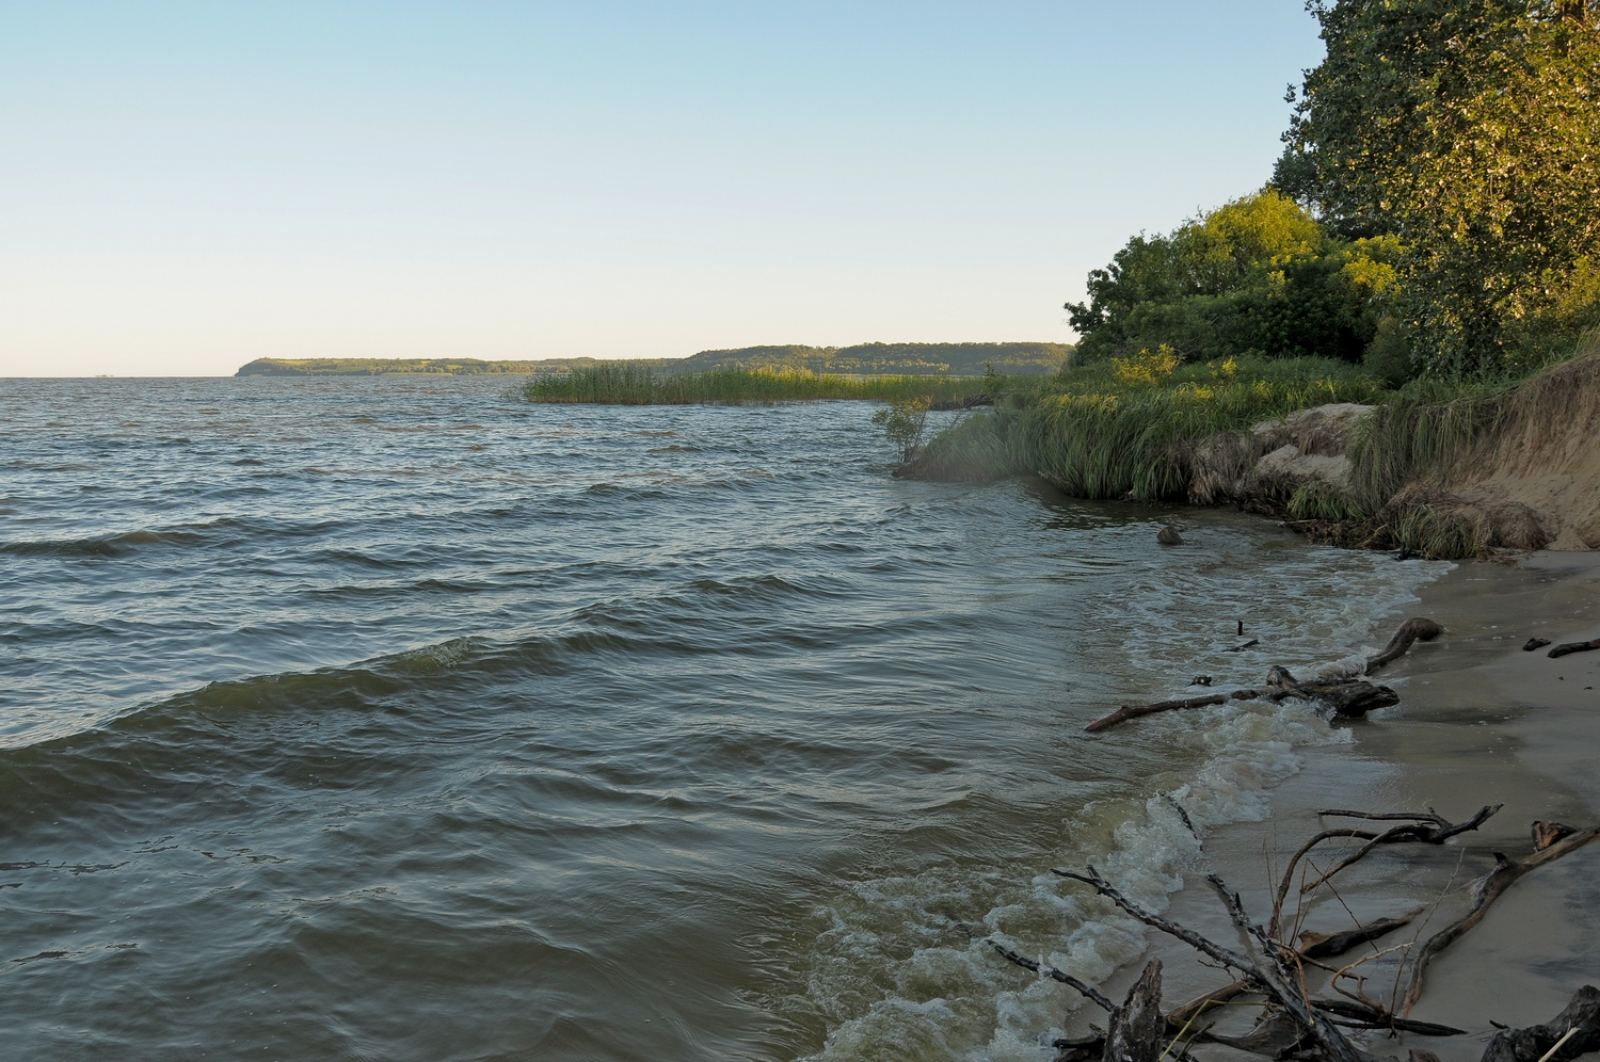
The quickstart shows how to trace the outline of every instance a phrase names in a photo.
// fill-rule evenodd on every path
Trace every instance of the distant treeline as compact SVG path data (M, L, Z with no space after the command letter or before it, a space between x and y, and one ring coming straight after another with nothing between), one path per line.
M983 343L867 343L839 348L794 345L750 347L726 350L708 350L670 364L672 371L697 372L729 368L758 369L762 368L803 369L818 373L924 375L980 376L991 366L995 371L1011 375L1037 375L1059 371L1073 350L1070 344L1019 341Z
M585 357L533 360L485 360L461 357L446 358L260 358L243 365L235 376L302 376L325 375L342 376L391 374L481 375L488 374L528 375L537 373L564 372L597 364L597 359ZM664 364L668 359L641 359L642 364Z
M260 358L241 367L236 376L375 375L389 373L469 375L488 374L546 375L566 373L621 362L667 374L696 373L727 369L787 369L819 373L980 376L989 368L1008 375L1043 375L1062 367L1073 348L1067 344L1040 342L952 343L874 343L839 348L798 345L774 345L703 351L687 358L596 359L591 357L488 361L470 358L407 359L359 358Z

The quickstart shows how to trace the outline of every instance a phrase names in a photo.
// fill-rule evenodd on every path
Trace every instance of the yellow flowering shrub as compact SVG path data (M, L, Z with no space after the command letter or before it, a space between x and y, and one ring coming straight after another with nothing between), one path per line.
M1143 348L1136 354L1112 359L1114 373L1118 381L1125 384L1141 384L1154 385L1166 379L1178 368L1181 360L1170 344L1164 343L1153 350Z

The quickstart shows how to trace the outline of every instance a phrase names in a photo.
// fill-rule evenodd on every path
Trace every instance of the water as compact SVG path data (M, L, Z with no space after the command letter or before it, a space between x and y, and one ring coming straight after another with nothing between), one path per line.
M1156 548L1160 510L1067 502L1015 484L980 488L896 482L866 405L667 409L534 407L505 398L504 380L398 378L0 381L0 1058L1041 1058L1075 999L996 960L981 941L992 933L1095 979L1138 956L1142 935L1045 871L1090 860L1155 906L1177 886L1191 847L1159 796L1174 791L1202 824L1261 816L1265 787L1292 772L1305 747L1347 739L1302 706L1158 718L1093 739L1080 726L1119 702L1170 695L1198 671L1245 682L1272 661L1307 667L1356 649L1377 610L1405 599L1435 566L1310 547L1261 520L1185 512L1189 546ZM1229 655L1238 616L1265 648Z

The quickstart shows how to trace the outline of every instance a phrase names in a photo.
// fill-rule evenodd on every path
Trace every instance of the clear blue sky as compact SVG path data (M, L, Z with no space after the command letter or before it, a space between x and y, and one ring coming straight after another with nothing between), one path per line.
M1286 117L1283 88L1321 55L1314 25L1298 0L1114 3L1042 2L558 3L0 0L0 375L225 374L253 356L437 356L684 355L703 348L764 343L1071 338L1061 306L1134 230L1164 230L1198 209L1249 191L1267 179Z

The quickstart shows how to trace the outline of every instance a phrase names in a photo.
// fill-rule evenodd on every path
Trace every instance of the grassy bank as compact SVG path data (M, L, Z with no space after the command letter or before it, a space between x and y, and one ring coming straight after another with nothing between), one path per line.
M880 401L925 397L937 402L954 401L983 392L985 382L979 377L957 377L902 375L853 375L813 372L802 369L721 369L700 373L669 375L639 365L612 363L577 369L564 375L537 378L526 384L525 397L532 402L646 405L653 404L759 404L838 399Z
M1072 368L1043 386L1013 392L993 414L972 417L931 441L910 472L931 478L982 481L1024 472L1040 475L1075 497L1102 499L1128 497L1148 501L1186 497L1195 448L1222 433L1243 431L1253 424L1304 407L1334 402L1371 402L1381 389L1376 380L1343 362L1319 359L1229 359L1218 362L1178 364L1158 354Z
M940 480L985 481L1022 473L1039 475L1074 496L1089 499L1229 500L1285 516L1308 534L1343 545L1396 549L1432 558L1478 557L1494 546L1540 548L1567 518L1537 514L1502 490L1477 501L1469 488L1489 477L1511 478L1548 471L1575 452L1593 452L1589 426L1600 420L1600 332L1591 332L1570 357L1527 378L1478 381L1423 379L1391 391L1349 364L1308 359L1238 360L1184 364L1152 354L1071 369L1045 384L1010 391L993 413L970 417L933 439L905 473ZM1351 461L1347 487L1312 479L1295 487L1264 481L1214 491L1207 482L1241 482L1268 446L1249 434L1250 427L1300 409L1335 402L1357 402L1376 407L1357 426L1343 454Z

